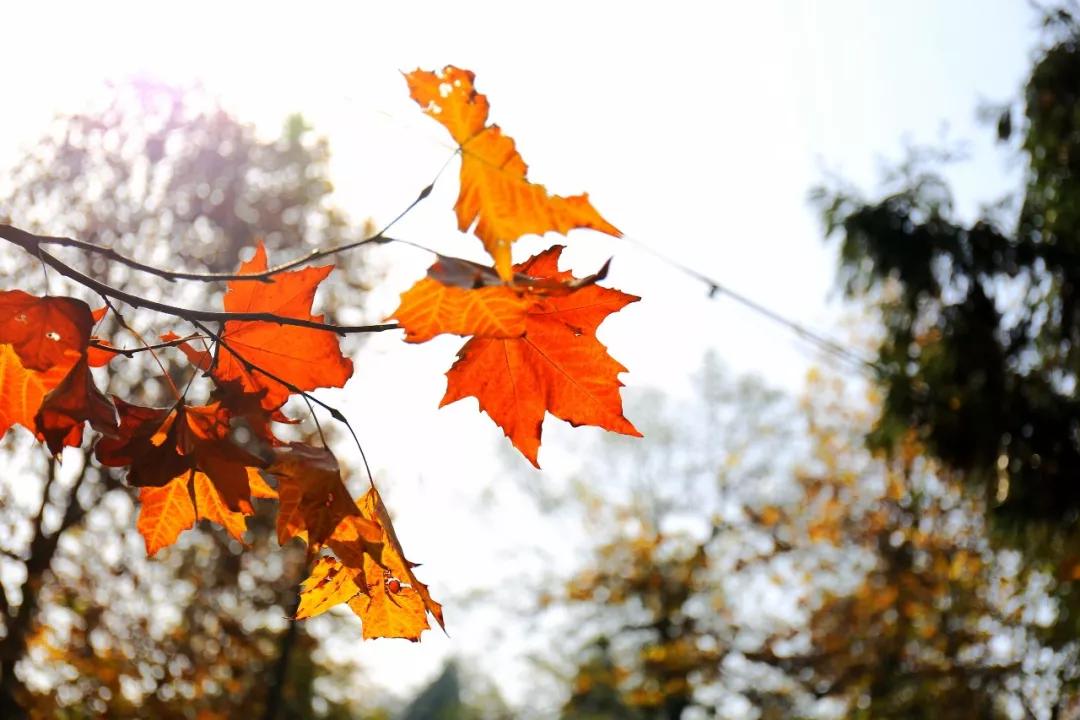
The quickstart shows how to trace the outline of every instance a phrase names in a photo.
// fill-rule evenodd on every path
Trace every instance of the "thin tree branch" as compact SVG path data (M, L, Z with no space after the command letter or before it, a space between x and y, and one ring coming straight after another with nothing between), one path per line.
M383 237L387 231L403 218L418 204L429 196L433 190L435 184L450 162L451 156L441 167L432 180L407 207L381 229L374 237Z
M402 241L384 234L433 191L434 184L432 180L409 205L381 230L373 236L332 248L313 250L306 255L257 273L205 273L169 270L144 263L121 254L115 250L82 240L66 237L36 235L7 224L0 224L0 236L27 249L29 245L35 245L40 253L42 245L55 245L73 248L100 255L111 261L120 263L138 271L160 277L168 281L187 280L206 282L235 281L248 281L271 282L273 276L308 263L371 244L383 244ZM21 240L15 240L13 236L18 236Z
M200 322L193 320L193 324L206 334L215 342L232 354L248 372L257 372L287 388L292 393L302 396L306 401L316 404L328 412L336 420L342 423L351 431L355 440L356 436L347 418L338 409L328 404L292 383L250 361L228 344L220 334L213 331Z
M101 341L90 339L88 346L96 349L100 351L122 355L129 358L140 352L150 351L178 346L190 341L195 340L204 339L204 336L197 334L192 334L185 337L179 338L165 342L130 349L120 348L110 345L105 344Z
M160 277L168 281L185 280L205 282L234 281L249 281L270 282L273 276L312 261L370 244L382 244L396 241L394 238L378 235L333 248L312 251L306 255L258 273L206 273L182 271L174 271L143 263L123 255L112 249L74 238L35 235L28 233L38 245L55 245L75 248L100 255L111 261L120 263L138 271ZM0 225L0 233L13 230L19 232L24 232L10 226Z
M193 322L199 320L208 322L257 321L328 331L340 335L376 332L398 329L397 323L350 326L331 324L261 312L220 312L185 308L151 300L115 288L86 275L68 265L54 256L40 249L30 233L5 225L0 225L0 236L32 254L39 254L43 261L62 275L101 295L121 301L131 306L145 308Z
M145 347L149 345L139 332L132 327L118 310L107 296L103 296L102 298L108 308L121 326L123 328L132 334ZM161 371L163 377L177 399L181 398L177 387L156 352L151 351L151 356Z
M44 536L43 526L45 513L49 503L49 494L57 476L56 470L57 466L57 461L51 457L48 460L46 480L43 488L41 502L33 523L35 537L40 536Z
M276 720L280 715L281 703L288 676L288 670L298 637L301 631L296 617L299 607L300 597L298 593L292 601L288 618L288 626L279 639L279 653L272 670L271 681L267 689L266 703L263 720ZM301 565L302 574L296 581L298 585L310 572L310 564Z
M51 490L57 478L55 459L50 457L40 505L32 523L32 535L25 564L26 576L21 586L21 602L17 609L8 616L5 636L0 643L0 717L18 719L29 716L22 705L20 697L25 689L21 681L16 675L15 668L26 652L26 640L37 609L42 578L51 565L61 530L50 536L45 531L44 520ZM75 496L88 468L84 465L79 477L69 493L70 502L77 503Z
M742 294L713 278L656 250L645 243L632 237L623 235L620 239L637 247L680 272L705 285L710 299L720 295L725 295L737 303L775 323L784 327L823 351L872 373L878 373L881 369L876 363L863 357L833 340L819 334Z
M286 387L291 393L299 395L308 403L310 408L311 403L316 404L328 412L332 418L343 424L347 428L354 440L363 461L370 486L375 489L373 477L365 452L354 429L348 419L337 408L330 405L292 383L261 367L245 358L229 345L220 334L216 333L198 321L193 323L220 346L232 354L244 367L248 372L257 372L274 381ZM320 436L323 430L319 426ZM325 437L323 443L325 447Z

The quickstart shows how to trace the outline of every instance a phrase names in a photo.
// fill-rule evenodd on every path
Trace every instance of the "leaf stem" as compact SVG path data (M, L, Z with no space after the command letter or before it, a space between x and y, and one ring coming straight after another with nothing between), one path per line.
M263 368L244 357L228 344L220 334L213 331L200 322L192 321L197 328L208 336L221 347L231 353L249 372L254 371L284 386L292 393L301 396L308 405L310 411L312 402L319 406L330 414L332 418L343 424L351 434L360 453L370 485L375 488L373 477L366 455L355 431L351 424L341 411L323 401L292 383ZM326 446L326 439L312 409L312 415L320 434L324 447Z
M173 340L140 347L127 349L105 344L100 341L91 339L88 344L88 346L103 352L107 352L124 356L128 358L132 357L137 353L168 348L178 346L191 341L205 339L203 335L196 334L191 335Z

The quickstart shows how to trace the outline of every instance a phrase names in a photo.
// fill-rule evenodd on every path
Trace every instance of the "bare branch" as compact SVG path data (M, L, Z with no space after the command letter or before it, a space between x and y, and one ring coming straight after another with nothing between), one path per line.
M411 203L378 233L370 237L333 248L313 250L304 256L257 273L204 273L169 270L144 263L121 254L113 249L82 240L66 237L37 235L5 224L0 224L0 236L19 245L29 251L29 245L35 245L40 255L42 245L55 245L73 248L100 255L111 261L125 265L137 271L160 277L168 281L187 280L204 282L237 281L249 281L270 282L275 275L311 262L371 244L383 244L402 241L384 234L431 193L434 185L433 180ZM5 233L20 236L19 241Z
M397 241L393 238L378 235L330 249L314 250L306 255L258 273L203 273L183 271L174 271L146 264L123 255L112 249L74 238L36 235L28 233L37 245L55 245L75 248L102 256L111 261L120 263L138 271L160 277L168 281L185 280L205 282L234 281L249 281L270 282L273 276L285 271L319 259L370 244L382 244ZM10 226L0 225L0 232L11 230L24 232Z
M314 403L328 412L332 418L343 424L350 432L361 455L371 487L375 487L372 474L364 451L356 433L351 424L341 411L323 401L292 383L246 359L225 341L220 334L216 333L201 323L194 322L197 327L230 353L250 372L257 372L274 381L286 387L291 393L299 395L309 404Z
M190 322L200 321L213 322L244 321L258 321L327 331L340 335L377 332L398 329L397 323L351 326L325 323L261 312L220 312L185 308L151 300L112 287L82 273L40 248L32 234L9 225L0 225L0 237L22 248L33 255L37 255L48 265L67 278L101 295L115 299L134 307L141 307L183 319Z
M205 339L205 336L197 334L192 334L187 336L156 344L127 349L105 344L101 341L90 339L88 346L96 349L100 351L122 355L129 358L140 352L150 351L178 346L193 340Z

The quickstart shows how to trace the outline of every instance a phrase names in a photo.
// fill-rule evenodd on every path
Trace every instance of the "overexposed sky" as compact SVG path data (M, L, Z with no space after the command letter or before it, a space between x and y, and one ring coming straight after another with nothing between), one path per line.
M476 71L478 89L489 96L493 119L516 141L534 180L563 195L587 191L599 211L632 238L709 275L800 323L843 339L839 306L828 303L835 260L805 195L832 170L863 187L873 187L885 160L901 158L904 144L968 139L973 161L953 171L964 209L999 194L1014 169L993 151L990 130L975 124L978 103L1012 98L1019 89L1037 36L1028 4L1015 0L919 0L903 3L792 1L786 2L300 3L28 3L4 9L0 168L11 162L57 111L80 109L102 93L105 81L142 73L181 83L200 80L235 113L274 134L286 114L300 110L331 142L338 201L358 219L390 220L427 184L452 151L446 132L410 101L400 71L454 64ZM388 333L372 340L356 359L356 376L347 389L324 397L347 409L379 473L403 542L437 596L454 596L497 581L517 555L526 556L544 525L522 506L477 522L478 492L505 471L494 448L502 433L469 401L436 411L459 340L444 337L417 348ZM707 348L738 370L759 372L769 381L795 391L816 356L792 335L724 299L708 300L702 287L623 241L584 231L571 234L566 258L581 276L614 257L609 284L644 298L606 322L599 336L628 369L626 394L650 385L685 391ZM480 653L491 642L486 619L449 605L450 640L429 634L423 644L371 643L360 652L399 687L422 681L446 652ZM457 233L451 211L457 189L456 164L394 234L447 252L483 260L479 241ZM385 314L430 260L410 248L386 247L376 256L390 271L372 309ZM573 455L549 443L541 451L541 464L557 473L574 466ZM517 243L518 260L550 244L535 238ZM527 682L524 669L505 665L508 687Z

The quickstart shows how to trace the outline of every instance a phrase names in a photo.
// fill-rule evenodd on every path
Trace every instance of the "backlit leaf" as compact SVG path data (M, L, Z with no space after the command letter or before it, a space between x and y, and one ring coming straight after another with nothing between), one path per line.
M206 520L222 526L233 538L242 543L246 527L246 517L254 514L250 502L240 510L234 510L229 507L214 481L204 473L192 470L179 475L162 487L144 487L140 489L140 510L137 527L145 542L147 554L151 557L161 549L174 543L184 531L191 529L197 520ZM254 468L248 468L254 496L273 497L273 492L258 476Z
M594 425L632 436L641 435L623 415L618 374L626 369L608 355L605 347L595 338L596 329L605 317L639 298L621 292L592 284L565 295L538 298L526 315L526 331L522 337L511 339L471 338L459 352L457 361L447 374L448 385L442 406L469 396L477 397L480 407L502 428L513 444L537 467L543 417L546 411L574 425ZM532 276L562 280L572 279L569 273L559 271L557 265L562 248L558 245L514 268Z
M372 487L357 504L363 518L377 524L381 531L381 558L376 558L371 553L357 551L356 546L339 535L328 542L339 558L322 558L302 586L297 617L309 617L323 612L337 604L348 601L350 608L361 618L363 638L394 637L418 641L422 632L430 627L426 616L431 613L443 627L442 606L432 599L426 586L418 580L413 572L414 565L405 558L389 516L377 492Z
M18 355L11 344L0 344L0 437L2 437L12 425L19 424L33 431L37 428L34 418L47 392L58 385L70 370L70 366L58 365L45 372L36 371L24 367Z
M69 352L73 351L79 355L85 352L93 323L92 311L83 301L67 297L36 297L19 290L0 291L0 342L11 345L25 368L42 371L68 363Z
M353 371L352 362L341 354L338 337L333 332L261 321L230 321L225 324L222 336L226 345L218 348L216 362L212 370L213 378L222 381L239 381L247 391L256 394L265 389L263 406L272 410L280 408L292 393L288 387L260 372L250 369L234 354L302 390L310 390L321 387L342 387ZM270 282L230 281L224 300L224 309L229 312L264 312L286 317L322 322L323 316L310 314L317 286L332 272L333 265L284 272L274 276ZM239 273L254 274L268 269L265 247L260 243L252 260L241 264Z
M97 388L90 370L85 354L68 373L64 380L46 394L35 417L35 425L39 435L43 437L51 453L58 454L64 446L79 446L82 440L84 423L89 422L94 430L106 435L113 435L117 428L116 414L112 401Z
M316 448L299 442L275 450L275 460L267 471L278 478L279 508L277 526L278 541L282 544L295 537L303 538L312 552L321 548L344 519L351 517L363 527L359 530L369 543L381 543L381 531L374 523L362 518L341 477L340 468L334 455L327 448Z
M140 407L118 400L121 422L115 438L104 438L94 450L98 459L104 466L129 467L128 484L142 487L140 498L143 504L138 525L150 554L175 541L182 531L191 527L196 518L209 520L225 527L239 541L246 527L244 517L252 514L251 497L276 497L257 471L266 464L261 458L236 444L232 437L229 410L217 402L204 406L180 405L173 409Z
M461 149L460 193L455 206L459 229L466 232L475 225L474 231L494 260L499 275L506 281L512 277L510 246L522 235L554 231L564 234L574 228L591 228L615 236L622 234L593 208L586 195L564 197L549 195L543 186L526 180L527 166L517 151L513 140L503 134L498 125L487 125L489 106L486 96L477 92L473 85L474 73L448 65L438 74L417 69L406 76L412 98L432 117L444 125Z
M161 549L174 543L182 532L193 527L196 519L195 508L189 487L194 478L194 471L190 471L175 478L162 487L142 487L139 494L140 511L136 526L143 537L148 555L153 556Z
M439 334L480 335L487 337L520 337L525 331L525 313L532 300L510 287L500 286L466 289L445 285L430 278L423 278L402 295L400 305L391 317L399 322L406 331L406 341L417 343L426 341Z
M86 351L93 322L89 306L79 300L65 297L36 297L20 290L0 291L0 438L16 423L37 433L35 418L45 396L62 382ZM70 435L70 428L63 432L60 440L53 439L54 445Z
M348 601L362 591L356 581L358 576L354 570L342 564L333 556L325 556L320 558L310 575L302 585L296 619L304 619L318 615L334 606Z

